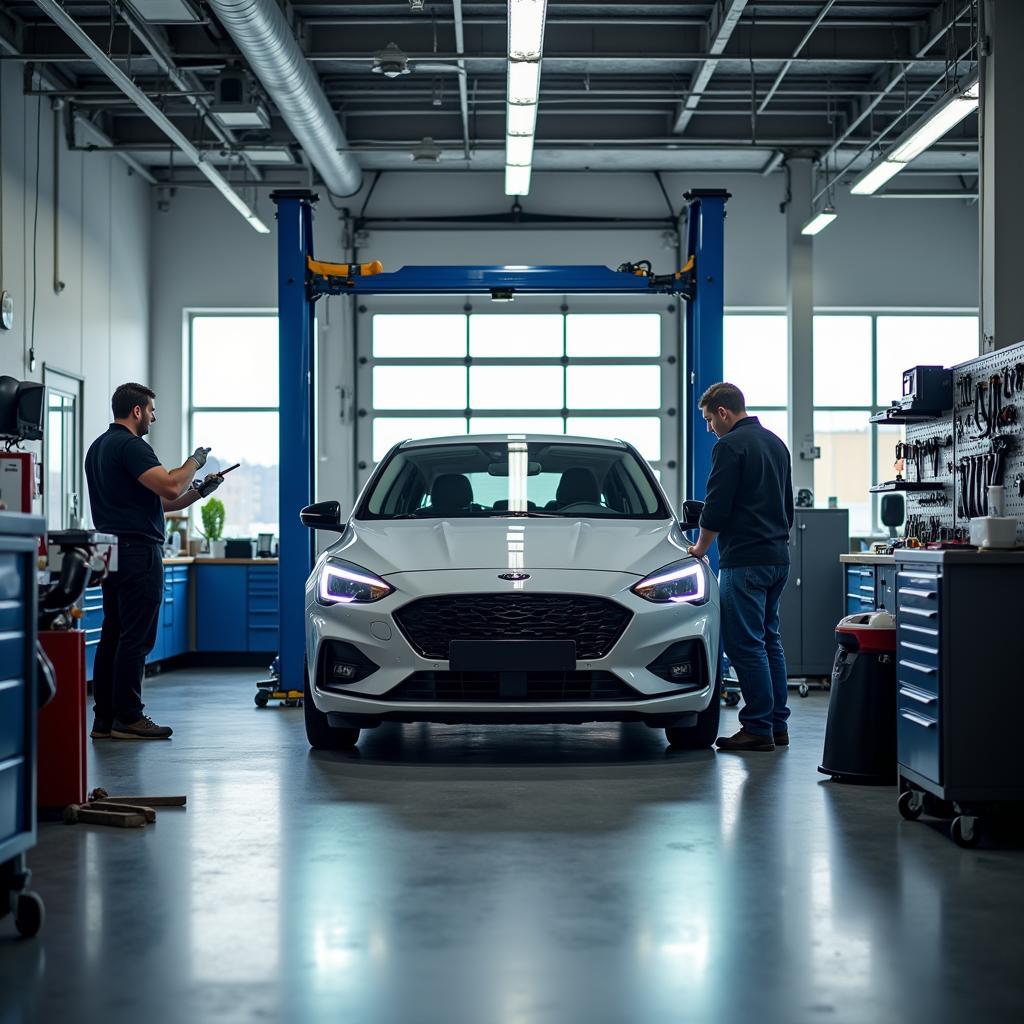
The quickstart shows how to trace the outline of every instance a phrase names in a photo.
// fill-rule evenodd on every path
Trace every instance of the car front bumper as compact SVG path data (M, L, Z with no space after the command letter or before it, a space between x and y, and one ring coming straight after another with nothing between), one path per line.
M644 721L654 725L689 725L708 706L714 694L719 642L718 593L712 577L708 602L702 605L654 604L630 592L638 577L622 573L580 570L534 570L522 593L575 594L609 599L623 605L633 614L621 636L604 656L575 662L577 672L609 673L634 691L626 700L395 700L390 692L416 673L448 673L449 662L421 657L394 620L394 613L417 598L440 595L509 593L512 586L496 578L501 569L476 569L393 574L387 578L397 591L376 603L322 606L315 599L315 573L306 592L307 652L313 703L335 725L373 726L381 721L419 722L547 722ZM691 638L702 645L705 669L700 683L673 684L646 668L674 644ZM324 683L317 670L325 643L334 640L349 644L379 668L357 682Z

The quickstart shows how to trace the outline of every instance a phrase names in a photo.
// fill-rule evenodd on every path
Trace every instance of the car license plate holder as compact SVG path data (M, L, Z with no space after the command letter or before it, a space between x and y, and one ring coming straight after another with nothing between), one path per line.
M468 672L480 671L506 673L513 672L555 672L574 671L576 667L576 642L571 640L480 641L470 640L452 640L449 646L449 662L451 671Z

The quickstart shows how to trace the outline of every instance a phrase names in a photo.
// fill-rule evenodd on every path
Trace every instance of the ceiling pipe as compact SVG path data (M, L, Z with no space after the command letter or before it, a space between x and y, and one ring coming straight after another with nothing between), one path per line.
M306 58L280 8L274 0L209 0L209 5L232 38L325 185L328 191L339 196L350 196L359 190L362 180L362 168L350 153L338 151L348 149L347 139L312 67Z
M458 83L463 134L463 142L464 156L467 161L471 160L468 115L467 73L461 61L457 65L429 62L420 62L412 66L416 72L435 73L456 73L459 77Z
M467 161L471 159L470 146L468 108L468 90L466 69L464 60L460 59L457 63L460 72L459 83L459 97L464 139L464 156ZM464 24L461 0L453 0L453 9L456 52L461 57L464 53Z

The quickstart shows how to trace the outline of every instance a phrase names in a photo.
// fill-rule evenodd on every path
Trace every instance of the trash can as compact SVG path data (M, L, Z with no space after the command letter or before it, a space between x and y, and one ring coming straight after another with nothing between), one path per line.
M862 784L895 784L897 780L896 724L895 620L888 612L878 611L847 616L836 627L837 650L831 680L831 690L822 762L818 770L836 780Z

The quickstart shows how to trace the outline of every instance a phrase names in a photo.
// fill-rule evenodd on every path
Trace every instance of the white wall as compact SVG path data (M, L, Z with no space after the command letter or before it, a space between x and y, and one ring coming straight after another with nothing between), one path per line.
M47 100L23 96L21 66L0 61L0 180L2 184L2 218L3 288L13 294L16 305L13 331L0 331L0 372L21 379L42 380L44 364L83 378L83 441L86 447L110 421L109 401L114 386L128 380L145 381L149 375L149 186L114 156L67 151L62 127L59 152L59 210L60 276L66 286L59 296L54 289L54 115ZM26 355L30 344L34 277L36 301L35 334L36 370L30 370ZM37 113L40 132L38 227L34 232Z
M885 200L837 196L840 218L815 242L816 304L823 306L975 307L977 303L977 224L975 208L957 202ZM259 236L212 190L180 190L166 215L153 214L152 378L161 395L162 421L153 432L158 451L179 443L184 423L170 414L184 408L182 381L182 310L187 307L272 307L276 301L275 235ZM616 265L624 261L650 257L659 273L674 269L675 253L664 245L663 228L606 227L596 230L510 227L482 230L372 230L359 252L360 259L380 258L388 270L411 264L514 264L575 263ZM785 195L785 175L721 176L665 174L664 181L677 211L687 188L725 187L731 192L726 229L726 302L732 306L785 306L785 218L778 208ZM585 173L535 174L532 194L521 203L528 212L586 217L661 218L668 212L654 175ZM318 303L321 345L321 495L351 500L350 416L341 406L338 389L352 380L349 317L344 299ZM504 213L511 205L498 174L384 173L366 209L370 218ZM324 259L345 259L339 217L324 198L316 215L316 253ZM355 213L361 210L372 175L368 175L363 194L341 201ZM259 202L263 217L270 223L273 207L264 194Z

